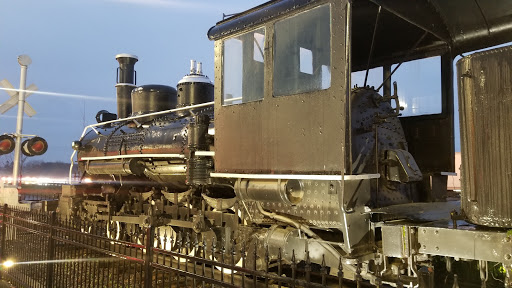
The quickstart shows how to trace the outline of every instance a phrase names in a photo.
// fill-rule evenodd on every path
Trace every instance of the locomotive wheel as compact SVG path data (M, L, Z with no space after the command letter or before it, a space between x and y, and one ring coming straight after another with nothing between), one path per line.
M193 246L193 241L191 240L186 248L185 239L178 240L178 237L181 236L181 233L177 233L171 226L164 226L158 227L155 231L155 237L153 247L163 250L176 252L184 255L191 256L195 256L196 250ZM136 237L137 244L144 245L143 236L145 235L139 234ZM180 263L184 263L188 260L181 257L173 256L175 260L179 260Z
M196 252L194 245L194 241L189 238L187 242L186 235L185 237L182 233L178 233L173 227L169 226L165 226L158 228L155 232L156 234L154 246L167 251L172 251L177 252L184 255L191 256L195 256ZM179 260L182 264L188 260L180 257L173 256L174 259ZM194 233L192 232L187 235L194 235Z
M242 236L244 234L239 231L240 227L247 225L247 221L241 218L241 214L240 210L237 212L230 208L223 211L220 211L214 208L212 211L235 215L235 219L230 222L228 226L232 229L220 227L212 227L209 231L201 233L201 237L206 241L206 255L211 260L238 267L242 267L242 258L241 253L232 253L242 251L244 240ZM238 271L218 266L213 266L217 269L225 274L237 273ZM212 248L213 244L215 244L215 253Z
M120 240L125 240L130 242L134 242L140 244L142 243L142 240L145 236L140 227L138 224L128 223L123 224L126 228L124 235L124 236L125 237L121 236Z
M92 226L90 225L85 225L87 226L82 226L80 229L81 232L83 233L90 234L92 231Z
M119 221L108 221L107 224L106 236L110 239L114 240L118 240L120 239L121 231L121 225Z
M201 235L206 243L206 255L208 259L230 265L233 265L237 267L242 267L242 260L241 253L237 253L233 254L232 251L241 251L242 247L240 243L235 238L235 241L230 241L229 245L222 245L223 240L221 236L213 230L201 233ZM218 270L225 274L237 273L239 271L226 268L219 266L213 266ZM215 252L213 248L212 248L215 243Z

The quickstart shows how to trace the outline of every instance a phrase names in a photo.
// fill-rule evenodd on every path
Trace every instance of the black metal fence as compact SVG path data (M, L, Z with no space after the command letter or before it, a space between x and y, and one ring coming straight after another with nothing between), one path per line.
M297 263L292 256L292 263L284 264L279 254L276 261L271 261L267 250L266 255L250 255L258 250L243 246L239 249L229 243L222 243L214 239L201 239L198 234L175 231L168 227L140 227L134 224L89 222L73 219L61 219L54 213L43 213L19 210L4 206L1 212L0 259L3 264L0 276L12 282L17 287L201 287L325 287L342 286L342 277L333 278L328 275L328 268L323 265L315 267L308 260ZM12 261L14 265L10 268L7 261Z

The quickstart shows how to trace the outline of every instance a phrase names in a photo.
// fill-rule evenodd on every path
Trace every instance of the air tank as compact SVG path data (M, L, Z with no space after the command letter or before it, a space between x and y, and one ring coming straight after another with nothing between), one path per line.
M214 87L209 78L202 73L202 63L191 60L190 74L188 74L179 81L177 85L177 108L189 106L214 101ZM178 112L181 115L185 115L189 113L193 113L197 111L197 109L193 109L191 110L186 110ZM203 107L198 109L204 109Z

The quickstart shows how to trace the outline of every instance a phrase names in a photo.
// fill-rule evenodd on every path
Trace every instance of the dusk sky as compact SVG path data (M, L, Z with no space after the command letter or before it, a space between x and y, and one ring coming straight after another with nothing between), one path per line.
M206 32L226 14L241 12L267 1L259 0L223 0L219 1L203 0L32 0L0 0L0 79L6 79L19 89L20 66L17 61L17 55L26 54L32 58L32 64L28 67L27 86L33 83L38 86L39 91L73 94L85 96L68 97L33 94L26 100L38 112L33 118L24 117L24 134L36 134L48 140L49 148L45 155L32 158L36 160L69 162L72 141L79 138L84 126L95 122L95 115L100 110L107 110L116 113L115 92L117 62L114 56L119 53L137 54L139 61L136 65L137 75L137 84L160 84L174 86L189 70L191 58L203 62L204 72L213 80L213 43L207 39ZM16 132L16 107L0 116L0 134ZM0 104L11 98L4 91L0 91Z
M209 28L222 19L222 15L237 13L266 2L261 0L84 0L18 0L14 1L0 0L0 80L7 79L15 88L19 88L20 67L17 61L17 55L28 54L32 59L32 63L28 68L27 85L36 84L40 91L73 94L69 96L32 94L27 101L38 113L32 118L24 117L24 134L36 134L48 140L49 148L45 155L31 158L35 160L68 162L71 154L71 142L79 139L84 126L95 123L95 115L100 109L116 113L115 91L117 62L114 55L121 53L137 54L139 60L135 67L137 74L137 85L160 84L174 86L189 71L190 59L203 62L203 70L213 81L213 42L208 40L206 34ZM398 70L392 81L399 80L399 96L426 94L417 99L419 104L408 103L409 110L414 109L413 105L422 109L432 102L429 97L440 93L438 62L426 59L426 65L406 64ZM17 107L0 116L0 133L15 133ZM382 73L371 71L369 84L377 86L382 82ZM351 83L361 86L364 81L364 73L357 73ZM0 104L10 98L5 91L0 91ZM406 84L417 82L418 78L427 79L422 86ZM456 150L460 150L457 138Z

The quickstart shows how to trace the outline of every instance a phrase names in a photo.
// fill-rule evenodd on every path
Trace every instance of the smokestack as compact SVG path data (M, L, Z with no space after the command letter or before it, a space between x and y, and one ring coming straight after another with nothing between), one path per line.
M117 77L115 86L117 90L117 112L118 118L124 118L128 117L131 113L131 92L136 86L136 72L134 68L135 63L138 61L138 57L134 55L128 54L118 54L115 59L119 62L119 66L117 70Z

